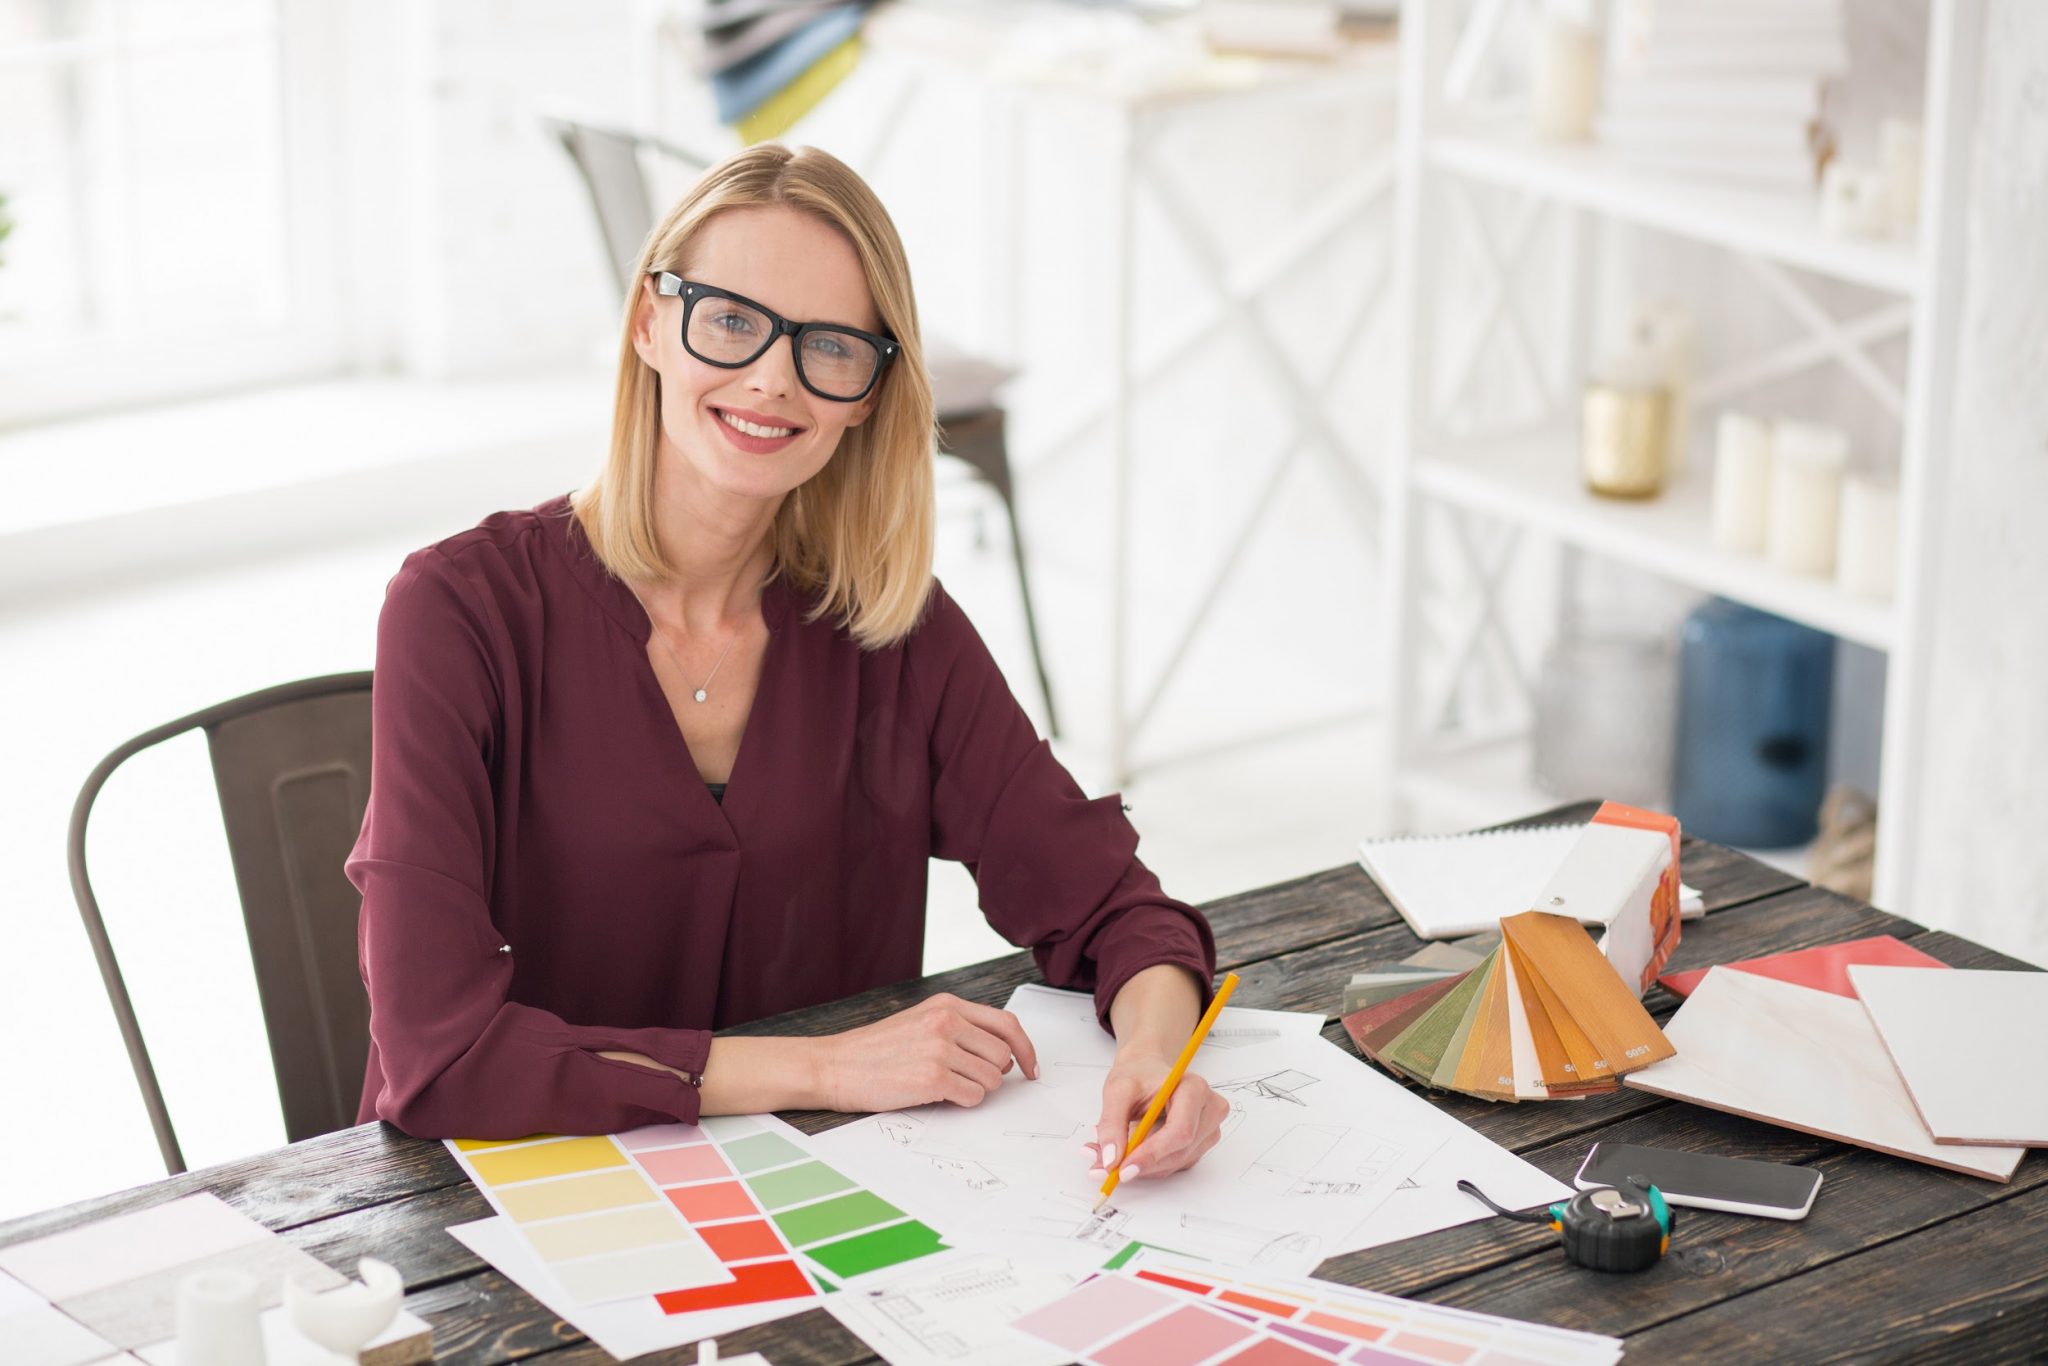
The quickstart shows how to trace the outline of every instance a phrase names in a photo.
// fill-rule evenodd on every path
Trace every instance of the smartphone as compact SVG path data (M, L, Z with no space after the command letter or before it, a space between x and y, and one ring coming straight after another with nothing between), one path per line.
M1596 1143L1574 1178L1579 1189L1607 1186L1633 1178L1644 1178L1656 1185L1670 1204L1790 1220L1803 1219L1810 1210L1822 1181L1822 1172L1812 1168L1712 1156L1626 1144Z

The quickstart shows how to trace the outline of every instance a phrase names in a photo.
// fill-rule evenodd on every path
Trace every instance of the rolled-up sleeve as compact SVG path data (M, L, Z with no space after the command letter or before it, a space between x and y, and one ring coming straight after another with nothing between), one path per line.
M672 1074L598 1056L598 1050L635 1051L692 1076L701 1076L711 1043L709 1030L614 1027L576 1022L510 999L517 946L505 943L489 912L497 835L492 777L511 667L502 634L447 554L431 548L410 557L390 585L379 623L373 698L372 783L365 822L345 869L362 896L358 935L361 967L371 1006L372 1064L360 1118L381 1118L418 1137L515 1137L536 1132L610 1133L648 1123L697 1120L699 1090Z
M936 584L926 618L905 646L913 689L929 717L932 772L932 846L934 855L964 863L977 880L983 913L1009 942L1032 949L1045 979L1053 986L1091 991L1105 1029L1116 993L1139 971L1161 963L1183 966L1195 976L1207 1001L1215 968L1213 936L1205 918L1193 908L1164 894L1156 877L1137 857L1138 837L1115 795L1090 800L1038 736L967 617Z

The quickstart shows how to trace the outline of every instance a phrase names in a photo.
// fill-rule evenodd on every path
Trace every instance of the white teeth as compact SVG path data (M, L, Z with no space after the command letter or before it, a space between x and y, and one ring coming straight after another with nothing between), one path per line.
M793 434L795 428L761 426L738 418L730 413L720 412L720 417L728 425L746 434L759 438L781 438Z

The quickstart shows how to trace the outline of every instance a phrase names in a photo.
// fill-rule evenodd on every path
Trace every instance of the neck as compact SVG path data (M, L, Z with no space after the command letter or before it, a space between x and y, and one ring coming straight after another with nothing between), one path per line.
M664 581L634 585L642 600L659 618L694 634L716 633L723 625L757 611L763 584L774 562L770 533L781 499L756 500L724 496L669 474L683 464L682 460L663 460L657 469L654 504L656 541L673 574Z

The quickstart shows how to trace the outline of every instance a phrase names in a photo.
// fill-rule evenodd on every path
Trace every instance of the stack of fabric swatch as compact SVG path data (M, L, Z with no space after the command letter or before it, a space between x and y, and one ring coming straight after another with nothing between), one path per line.
M701 70L710 77L719 120L736 128L744 142L753 143L782 136L839 84L857 66L860 50L859 31L867 5L836 0L706 0L701 19Z

